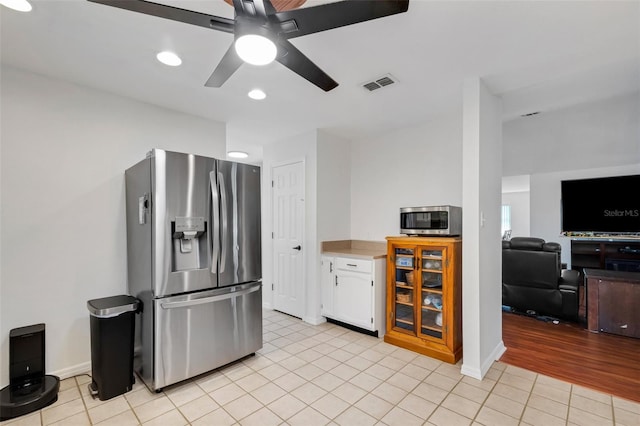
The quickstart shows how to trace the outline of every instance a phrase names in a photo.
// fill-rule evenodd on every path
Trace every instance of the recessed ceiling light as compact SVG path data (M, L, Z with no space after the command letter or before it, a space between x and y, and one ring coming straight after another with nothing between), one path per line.
M247 158L248 156L249 155L245 152L239 151L229 151L228 153L227 151L227 156L233 158Z
M167 51L164 51L157 54L157 59L164 64L170 66L177 66L181 65L182 61L175 53Z
M275 58L277 54L277 49L273 41L263 36L254 34L247 34L238 38L234 44L236 52L241 59L246 62L253 65L266 65L272 62Z
M1 4L11 9L22 12L28 12L32 10L32 7L30 3L26 0L0 0L0 4Z
M258 100L262 100L266 98L266 96L265 92L259 89L252 89L248 94L248 95L251 99Z

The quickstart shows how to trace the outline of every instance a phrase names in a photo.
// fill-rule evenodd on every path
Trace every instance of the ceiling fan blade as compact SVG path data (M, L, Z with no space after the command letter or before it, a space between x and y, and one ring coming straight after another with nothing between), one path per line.
M240 66L243 62L237 54L233 44L227 49L227 51L204 86L220 88L228 79Z
M338 83L323 71L287 40L278 40L279 54L276 60L283 65L325 91L329 91L338 86Z
M269 15L273 14L277 12L275 8L272 4L270 0L253 0L253 2L259 15L265 18Z
M251 17L258 17L264 19L270 14L276 13L276 10L273 6L269 0L232 0L233 5L237 16L239 15Z
M142 0L87 0L96 3L115 7L172 20L230 33L234 33L235 20L174 7Z
M273 29L279 28L280 36L288 39L375 19L408 11L409 0L345 0L316 6L275 13L269 16Z
M238 0L232 0L232 2L236 16L242 15L253 16L255 15L255 9L253 5L252 1Z

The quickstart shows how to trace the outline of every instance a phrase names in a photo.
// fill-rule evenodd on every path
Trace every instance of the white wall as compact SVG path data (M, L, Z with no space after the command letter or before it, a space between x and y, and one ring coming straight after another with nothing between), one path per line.
M462 205L462 128L461 119L458 115L446 117L420 125L387 133L371 140L353 141L351 155L351 238L356 239L385 241L385 236L399 235L399 211L401 207L438 205Z
M640 156L640 91L631 94L554 111L544 112L535 116L520 118L506 122L503 127L503 176L551 173L566 170L583 170L637 163ZM536 207L532 202L532 209Z
M511 237L526 237L531 236L530 229L530 191L520 191L516 192L502 193L502 204L511 206Z
M318 130L318 137L317 152L318 156L317 165L317 173L318 243L325 241L350 239L351 197L351 142Z
M155 147L223 158L225 154L225 125L190 116L74 85L3 67L1 77L1 197L2 211L0 309L0 380L2 387L8 383L8 338L10 329L42 322L46 324L46 372L63 376L85 371L90 362L89 317L86 302L91 299L126 293L126 256L124 170L145 157L147 151Z
M502 340L501 293L501 263L500 216L502 177L501 163L502 141L501 103L499 98L493 95L479 78L465 79L463 102L464 109L463 120L463 249L462 294L463 316L463 339L464 343L462 373L481 380L493 363L505 350Z
M320 306L322 302L320 285L321 281L320 250L321 243L325 241L346 240L350 238L350 206L351 202L350 163L350 155L351 147L349 141L318 130L317 157L317 247L316 265L317 271L315 285L308 290L314 295L308 299L317 302L307 307L307 317L313 319L309 322L318 323L325 321L321 314Z
M530 196L531 204L531 235L550 241L559 242L562 246L562 261L570 267L571 239L560 235L561 229L561 181L563 180L640 174L640 156L637 156L635 164L615 167L595 168L584 170L570 170L552 173L535 174L531 176ZM638 188L630 188L630 193L637 197Z

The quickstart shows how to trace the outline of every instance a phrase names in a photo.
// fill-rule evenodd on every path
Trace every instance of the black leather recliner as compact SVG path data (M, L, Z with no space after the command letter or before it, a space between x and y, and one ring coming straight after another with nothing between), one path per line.
M534 311L539 315L562 318L574 321L578 320L579 295L578 291L580 276L577 271L562 269L560 244L533 237L515 237L508 241L502 241L502 304L520 311Z

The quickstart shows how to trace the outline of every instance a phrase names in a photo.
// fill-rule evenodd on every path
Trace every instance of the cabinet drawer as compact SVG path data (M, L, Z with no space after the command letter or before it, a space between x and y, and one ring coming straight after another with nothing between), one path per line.
M370 260L359 259L349 258L336 258L336 265L337 269L353 271L370 273L372 270L372 261Z

